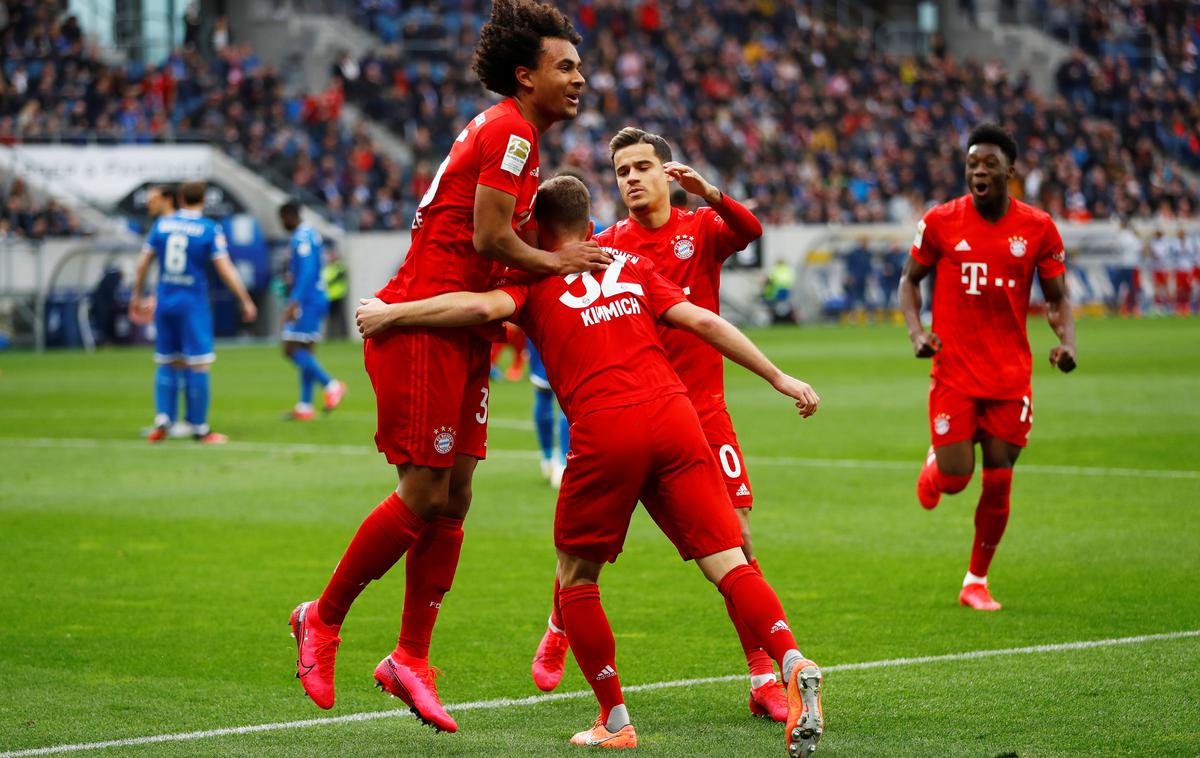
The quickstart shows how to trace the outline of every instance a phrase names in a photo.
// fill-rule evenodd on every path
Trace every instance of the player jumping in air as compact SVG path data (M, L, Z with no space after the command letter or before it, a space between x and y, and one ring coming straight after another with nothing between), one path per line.
M349 608L369 581L380 578L407 552L404 607L398 645L377 667L374 678L383 689L405 701L423 721L450 732L458 727L440 703L428 657L431 635L444 594L450 589L459 558L475 465L484 457L488 411L489 342L474 329L401 328L365 340L365 365L377 398L376 446L397 469L400 484L363 521L318 600L300 604L291 615L298 648L297 676L318 707L329 708L335 703L334 670L339 628ZM417 299L459 290L482 291L493 281L500 263L536 273L561 275L603 269L612 258L593 242L575 241L552 253L531 246L533 203L539 180L538 137L556 122L576 117L584 82L575 45L581 39L560 11L532 0L495 0L475 53L474 68L484 86L506 99L474 117L458 135L417 209L408 256L394 278L376 294L386 303Z
M975 514L975 538L958 602L978 610L998 610L1001 606L990 595L987 579L988 570L1009 518L1012 469L1027 441L1033 418L1031 382L1032 359L1026 329L1031 287L1036 273L1046 302L1048 322L1061 343L1050 351L1049 362L1066 374L1076 366L1075 323L1065 286L1065 249L1051 216L1009 196L1008 189L1018 151L1014 139L997 124L977 126L969 135L966 168L968 194L929 210L920 224L899 285L899 300L916 357L933 359L929 400L931 446L917 484L918 499L925 509L935 509L943 493L954 494L966 488L975 468L975 443L979 442L983 459L982 490ZM932 331L926 331L920 322L922 279L935 268Z
M721 266L726 259L761 236L762 226L749 210L717 189L691 168L672 160L671 148L661 136L628 126L610 140L611 157L620 194L631 215L596 236L597 243L626 251L653 261L657 272L682 289L690 302L718 314ZM743 456L725 403L722 358L710 345L687 331L663 327L659 333L670 363L688 390L688 395L700 418L712 454L718 462L741 529L745 557L752 569L761 572L753 553L749 523L753 497ZM749 707L752 713L784 722L788 713L785 688L776 678L772 661L730 606L728 610L746 655L750 677ZM552 612L546 631L534 657L531 671L536 685L544 691L553 690L561 680L568 643L558 613ZM712 206L695 212L671 206L671 181L692 195L702 198Z
M820 400L810 386L781 372L738 330L711 311L688 302L683 290L659 274L650 258L613 249L614 261L601 278L590 274L540 277L514 273L489 293L453 293L421 301L388 305L378 300L367 300L357 313L360 330L373 340L399 326L415 324L454 326L509 319L521 326L541 351L551 383L572 422L571 450L555 512L555 541L559 559L558 611L578 664L600 703L600 714L592 728L574 735L572 744L622 748L637 747L637 736L623 699L615 657L615 640L600 601L598 578L604 563L615 561L621 551L633 511L639 499L685 560L694 559L704 576L716 585L746 632L778 662L788 682L787 744L790 756L809 756L823 733L819 668L800 653L775 592L745 558L741 527L731 508L720 471L686 389L672 368L657 332L660 324L683 329L769 382L777 391L793 399L803 417L814 414ZM590 234L588 189L576 178L561 175L541 186L535 211L541 243L553 249L586 239Z
M215 358L212 320L208 296L206 263L210 260L219 277L238 299L244 322L256 320L257 312L228 254L224 235L218 223L203 216L206 186L202 181L182 184L179 192L182 208L155 221L136 266L130 309L137 319L143 319L153 309L156 332L156 406L155 427L148 438L152 443L166 439L177 406L178 382L177 364L184 361L188 421L192 426L195 439L206 444L226 443L226 436L210 430L207 419L210 396L210 367ZM141 297L150 265L155 259L159 265L159 280L156 298L152 301Z
M300 390L298 402L285 418L308 422L314 418L312 399L314 382L323 386L324 411L332 411L340 404L346 390L345 384L329 376L315 356L315 344L321 339L322 325L329 308L322 271L324 246L321 235L309 225L301 221L301 207L297 202L290 200L280 206L278 213L282 226L291 233L289 267L291 288L283 315L284 324L282 332L284 354L295 364L299 372Z

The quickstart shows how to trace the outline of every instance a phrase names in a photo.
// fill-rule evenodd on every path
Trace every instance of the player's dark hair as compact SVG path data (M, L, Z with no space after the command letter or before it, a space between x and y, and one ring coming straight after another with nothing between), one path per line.
M672 151L666 140L659 135L647 132L638 128L627 126L619 131L610 141L610 160L615 160L615 155L619 150L638 144L648 144L653 147L655 156L659 158L660 162L665 163L672 160Z
M985 123L977 126L972 130L968 138L967 150L977 144L988 144L997 146L1006 156L1010 166L1016 162L1018 151L1018 147L1014 138L1001 125L994 123Z
M562 229L578 228L586 225L590 218L590 194L585 184L576 177L560 174L539 186L534 212L537 224Z
M162 197L168 200L173 208L178 206L178 188L173 184L158 184L152 188Z
M677 188L670 193L670 203L672 207L687 208L690 204L688 192L681 188Z
M544 38L562 38L576 45L583 40L566 16L554 7L532 0L494 0L490 20L483 25L475 52L472 67L486 89L504 96L514 96L519 89L515 71L519 65L533 70L537 68Z
M183 183L179 189L179 196L183 205L196 205L204 202L207 188L206 183L197 181Z
M296 199L288 199L280 206L278 212L281 216L285 215L299 217L301 212L301 205Z

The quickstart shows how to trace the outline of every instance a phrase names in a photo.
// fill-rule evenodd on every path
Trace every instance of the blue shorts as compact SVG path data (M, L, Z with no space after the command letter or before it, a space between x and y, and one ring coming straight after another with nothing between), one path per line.
M301 302L299 315L293 320L286 323L283 328L282 340L290 342L313 343L321 340L323 322L329 310L329 304L327 300L318 300L309 302Z
M159 304L155 313L156 344L155 363L164 364L185 359L190 366L212 363L215 359L213 326L211 314L207 301L193 303L182 302Z
M546 377L546 373L543 360L532 341L527 338L527 345L530 374L530 381L537 389L550 391L551 387Z

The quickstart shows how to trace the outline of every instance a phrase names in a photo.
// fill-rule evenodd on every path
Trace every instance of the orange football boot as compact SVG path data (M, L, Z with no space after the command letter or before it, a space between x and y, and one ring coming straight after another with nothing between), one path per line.
M788 713L785 730L789 758L806 758L815 751L824 731L824 722L821 701L821 691L822 675L818 666L809 659L796 662L787 685Z
M987 611L995 611L1000 610L1002 606L992 598L986 584L982 583L972 583L964 586L960 592L959 601L960 605L968 606L976 610Z
M598 716L591 729L577 733L570 740L571 744L592 747L619 749L637 748L637 731L632 724L627 724L616 732L610 732L601 718Z

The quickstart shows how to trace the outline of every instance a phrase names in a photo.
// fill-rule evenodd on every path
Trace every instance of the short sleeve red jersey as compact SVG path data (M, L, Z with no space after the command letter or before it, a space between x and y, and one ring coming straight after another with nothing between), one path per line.
M571 423L594 411L637 404L674 393L683 394L687 391L672 369L658 336L658 319L667 309L687 299L681 289L658 274L650 260L616 251L613 263L601 274L584 273L560 277L537 278L518 272L501 281L499 288L511 296L518 307L511 320L524 330L541 354L551 386Z
M539 167L538 133L535 127L523 117L513 99L506 99L475 117L459 134L419 205L412 226L412 238L408 254L396 275L375 295L386 302L420 299L452 291L484 291L500 272L499 265L476 252L473 244L475 195L478 184L494 188L516 197L512 224L518 232L531 227L533 205L538 185Z
M717 313L721 312L719 294L721 270L725 260L761 235L761 226L749 211L728 197L721 202L722 210L733 217L735 224L728 223L717 210L707 207L692 212L674 207L667 223L656 229L649 229L628 217L595 236L599 245L627 251L653 262L658 273L680 287L690 302ZM714 412L725 409L722 356L712 347L690 333L664 326L660 330L660 338L672 366L688 390L689 397L703 422Z
M1007 213L994 224L986 220L976 211L972 198L967 195L931 209L921 221L910 253L920 264L934 268L933 329L944 345L934 358L932 376L972 398L1013 399L1021 397L1030 386L1032 362L1026 327L1031 288L1035 273L1044 278L1054 278L1065 273L1065 247L1050 215L1013 198Z

